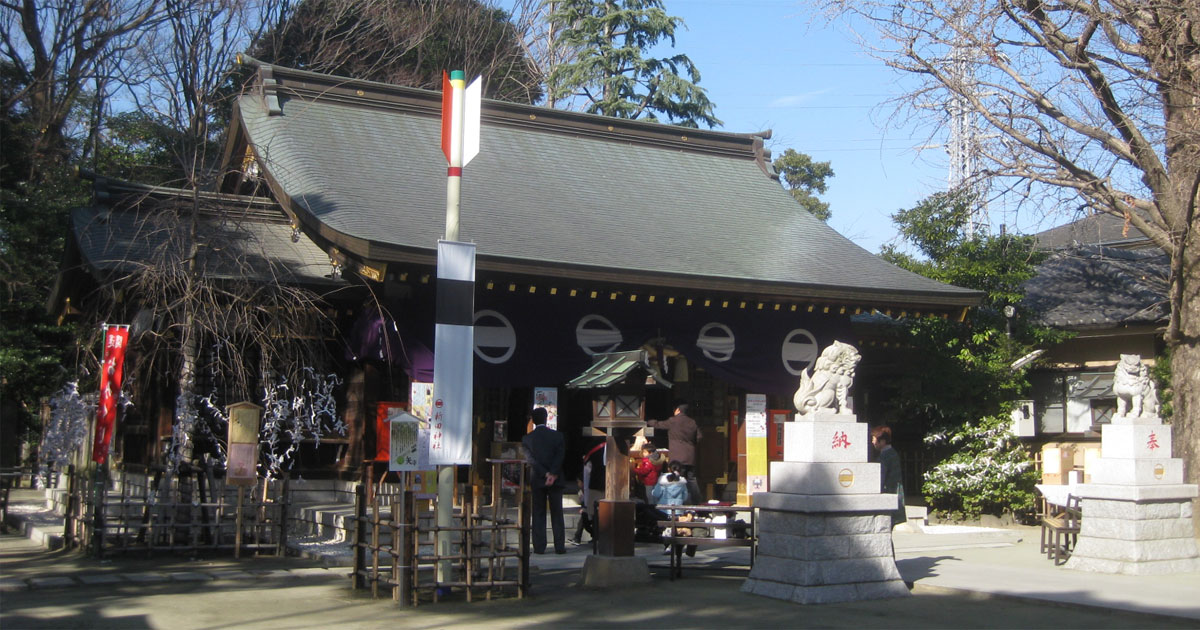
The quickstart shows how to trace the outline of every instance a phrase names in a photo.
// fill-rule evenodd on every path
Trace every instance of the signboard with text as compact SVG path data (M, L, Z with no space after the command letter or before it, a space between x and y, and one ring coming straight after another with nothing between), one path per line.
M243 486L253 486L257 484L258 440L262 408L252 402L244 401L228 405L228 447L226 473L226 485Z

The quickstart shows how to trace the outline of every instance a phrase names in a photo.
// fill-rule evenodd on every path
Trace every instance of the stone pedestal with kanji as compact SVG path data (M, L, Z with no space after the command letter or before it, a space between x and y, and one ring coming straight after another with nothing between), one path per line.
M891 535L892 515L899 503L896 494L881 494L880 464L867 462L869 440L866 423L859 423L845 400L858 354L849 345L836 343L824 352L811 373L802 378L800 390L796 393L797 419L784 425L784 461L770 463L769 492L753 494L753 506L759 510L756 522L758 532L757 551L753 568L741 591L804 604L832 603L908 596L909 592L895 564ZM822 379L822 369L830 374Z
M1198 496L1198 485L1183 483L1182 459L1172 457L1172 428L1163 424L1155 409L1146 404L1146 411L1115 416L1109 425L1102 427L1102 446L1099 464L1091 474L1091 483L1078 486L1082 515L1078 540L1065 568L1094 572L1139 575L1164 574L1200 571L1200 560L1192 523L1192 500Z

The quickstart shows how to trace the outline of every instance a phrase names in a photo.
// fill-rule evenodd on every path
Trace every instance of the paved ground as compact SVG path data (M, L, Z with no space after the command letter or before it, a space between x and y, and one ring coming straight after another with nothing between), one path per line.
M1200 573L1165 576L1110 576L1064 570L1038 554L1036 528L985 530L977 528L928 528L925 533L896 533L898 566L914 593L908 598L809 607L740 593L749 560L748 549L702 551L686 562L684 580L667 580L667 558L653 545L638 546L652 568L653 582L647 586L606 590L585 589L577 585L589 547L574 547L565 555L535 556L532 593L528 598L467 603L452 595L451 601L406 608L350 590L345 569L324 569L314 561L294 558L210 559L123 557L109 561L95 561L76 553L46 550L40 542L12 533L0 536L0 626L5 630L29 628L310 628L436 628L481 625L494 628L632 626L653 628L876 627L965 628L1200 628Z

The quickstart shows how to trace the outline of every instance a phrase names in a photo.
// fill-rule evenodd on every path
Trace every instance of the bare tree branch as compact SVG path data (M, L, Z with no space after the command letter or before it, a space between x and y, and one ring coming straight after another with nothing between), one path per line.
M24 79L24 87L13 94L5 107L11 109L21 102L30 114L40 133L34 143L35 169L40 159L66 159L68 148L64 129L86 83L99 77L100 61L107 56L120 55L136 45L143 30L159 18L160 0L127 0L114 2L66 0L41 1L25 0L21 3L7 2L1 5L3 34L1 54Z

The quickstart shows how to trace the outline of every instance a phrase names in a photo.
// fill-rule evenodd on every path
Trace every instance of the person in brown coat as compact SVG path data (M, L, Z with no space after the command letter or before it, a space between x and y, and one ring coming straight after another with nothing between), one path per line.
M668 447L670 460L679 462L683 476L688 480L690 501L693 505L700 498L695 475L697 444L702 437L702 433L695 420L686 415L690 407L687 402L680 401L676 405L673 417L663 420L648 420L647 425L654 428L666 428L668 436Z

